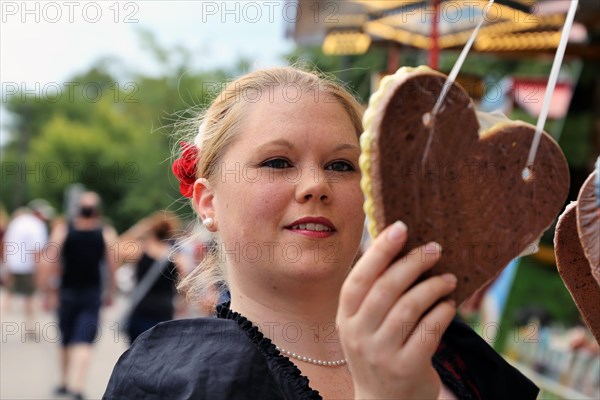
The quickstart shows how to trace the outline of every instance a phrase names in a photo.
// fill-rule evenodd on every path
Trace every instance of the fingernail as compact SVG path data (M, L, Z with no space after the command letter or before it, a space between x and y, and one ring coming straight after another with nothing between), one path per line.
M457 278L454 274L450 273L446 273L440 276L444 280L449 283L453 283L453 284L457 283Z
M391 241L397 241L401 239L407 230L407 229L406 225L402 222L400 221L396 221L391 227L389 231L388 230L387 238Z
M440 244L435 242L430 242L425 245L425 250L429 252L441 252L442 248Z

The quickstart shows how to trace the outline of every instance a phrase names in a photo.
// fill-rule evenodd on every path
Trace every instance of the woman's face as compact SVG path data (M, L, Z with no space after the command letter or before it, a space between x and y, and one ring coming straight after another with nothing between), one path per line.
M301 282L333 275L342 281L355 257L361 237L364 219L358 160L360 151L358 138L349 117L341 105L322 93L304 93L292 102L281 89L276 89L268 96L263 96L259 102L248 106L241 124L241 130L232 145L226 150L212 179L212 210L221 242L221 253L226 257L230 279L265 279L273 285L283 277L291 277Z

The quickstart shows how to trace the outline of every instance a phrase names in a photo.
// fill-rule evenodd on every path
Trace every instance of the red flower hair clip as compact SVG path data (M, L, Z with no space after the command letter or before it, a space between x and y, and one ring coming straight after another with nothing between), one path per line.
M181 141L181 146L183 150L181 157L175 160L172 166L172 170L174 174L180 182L179 189L181 194L190 199L193 195L193 186L196 180L197 166L199 155L199 151L196 145Z

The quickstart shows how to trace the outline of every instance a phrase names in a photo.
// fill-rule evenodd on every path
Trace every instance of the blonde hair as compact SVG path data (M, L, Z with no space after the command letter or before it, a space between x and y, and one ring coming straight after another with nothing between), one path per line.
M214 183L217 168L222 157L239 133L244 114L263 96L271 95L273 89L280 86L287 87L292 86L302 94L312 93L317 102L320 95L329 96L329 102L335 102L341 105L349 117L358 137L362 132L362 107L350 93L334 80L319 73L306 71L295 67L280 67L255 71L242 76L228 84L215 99L205 113L192 120L192 125L195 132L191 142L201 149L196 176L206 178L209 182ZM208 293L215 293L214 288L225 290L227 282L225 265L221 261L217 245L212 247L208 254L201 262L178 286L178 290L186 292L188 300L193 301L199 300Z

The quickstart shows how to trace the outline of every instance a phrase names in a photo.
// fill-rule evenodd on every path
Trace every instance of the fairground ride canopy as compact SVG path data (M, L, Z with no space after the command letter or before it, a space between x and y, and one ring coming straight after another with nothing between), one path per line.
M288 27L288 33L299 45L322 45L325 54L361 54L366 52L373 43L383 43L429 50L434 47L441 49L461 48L466 42L490 1L484 0L351 0L342 1L322 0L294 0L297 11L295 21ZM484 17L484 22L472 49L478 52L553 52L557 47L570 0L495 0ZM600 59L600 47L597 42L600 35L600 0L580 0L575 22L569 40L569 53L587 58Z

